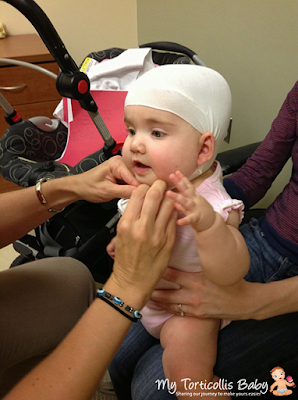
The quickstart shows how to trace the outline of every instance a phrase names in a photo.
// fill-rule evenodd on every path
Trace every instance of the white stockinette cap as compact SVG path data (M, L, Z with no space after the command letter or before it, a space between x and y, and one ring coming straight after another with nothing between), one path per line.
M126 97L125 106L136 105L147 106L156 109L170 112L180 117L191 125L202 134L206 132L211 132L214 136L216 142L214 155L211 161L196 169L195 173L190 178L194 178L210 168L226 135L230 121L232 102L231 94L229 86L225 79L217 72L209 68L202 66L177 64L160 66L147 72L135 81L131 86Z

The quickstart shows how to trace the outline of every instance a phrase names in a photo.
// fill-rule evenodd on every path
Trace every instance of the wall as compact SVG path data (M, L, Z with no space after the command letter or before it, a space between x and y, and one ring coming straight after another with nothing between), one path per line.
M90 52L112 47L132 47L137 45L137 33L136 4L136 0L89 0L85 1L81 0L77 1L69 0L37 0L36 2L46 14L54 26L70 54L78 64L80 63L86 55ZM17 10L7 3L0 1L0 21L6 25L8 33L12 35L21 34L32 33L36 32L35 29L27 19Z
M298 53L298 2L293 0L164 0L137 0L138 39L140 43L158 40L166 40L180 43L191 48L211 67L222 73L230 84L233 96L233 123L231 143L224 146L223 150L262 140L268 131L286 95L297 79ZM285 169L276 180L273 187L259 206L265 206L273 200L287 182L292 164L288 163Z

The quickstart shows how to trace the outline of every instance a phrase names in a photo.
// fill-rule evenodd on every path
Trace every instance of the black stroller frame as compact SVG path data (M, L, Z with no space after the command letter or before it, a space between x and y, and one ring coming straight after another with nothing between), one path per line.
M9 150L9 139L18 135L23 144L24 127L34 126L34 120L18 121L14 123L7 115L7 121L12 124L6 131L0 142L0 173L5 178L11 180L21 186L30 186L35 185L37 180L43 177L57 178L68 175L81 173L92 168L117 154L121 154L121 144L115 142L99 113L97 106L90 92L90 83L88 78L75 63L67 51L62 41L48 18L36 3L32 0L3 0L18 9L34 26L61 69L56 81L57 90L62 96L78 100L81 106L87 111L104 141L104 147L85 158L73 167L54 161L61 156L66 142L67 128L59 122L50 132L40 131L40 135L49 135L57 141L59 136L61 142L51 160L43 153L32 155L32 149L24 149L13 155ZM11 265L15 266L33 260L51 256L69 256L81 260L90 270L95 280L102 283L106 281L112 270L113 262L106 252L105 247L116 233L116 226L119 219L116 204L117 200L102 204L94 204L83 201L76 202L35 229L35 236L27 235L14 243L14 249L21 254ZM169 42L153 42L138 46L142 48L148 47L152 49L153 62L159 65L177 63L193 63L199 66L205 64L196 53L184 46ZM231 173L240 167L260 143L255 143L236 150L232 150L219 154L217 158L221 164L224 175ZM126 49L113 48L102 51L91 53L87 56L100 62L104 59L111 59L122 53Z

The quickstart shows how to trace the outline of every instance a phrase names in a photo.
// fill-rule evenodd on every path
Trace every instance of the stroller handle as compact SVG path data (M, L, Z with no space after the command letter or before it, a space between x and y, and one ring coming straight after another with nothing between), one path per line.
M206 63L193 51L187 47L174 42L160 41L158 42L152 42L140 45L139 47L142 48L149 47L157 50L166 51L171 51L177 53L181 53L186 55L191 58L194 63L198 65L205 66L206 66Z

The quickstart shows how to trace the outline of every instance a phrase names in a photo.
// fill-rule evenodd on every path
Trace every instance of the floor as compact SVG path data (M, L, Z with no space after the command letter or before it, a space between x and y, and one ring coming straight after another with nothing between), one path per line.
M19 254L14 250L12 245L9 245L4 248L0 249L0 271L7 269L8 269L12 262Z
M12 244L0 249L0 272L4 270L9 268L11 264L19 254L14 249ZM112 394L111 387L110 379L108 374L106 373L101 385L98 390L94 396L92 400L116 400L116 396Z

